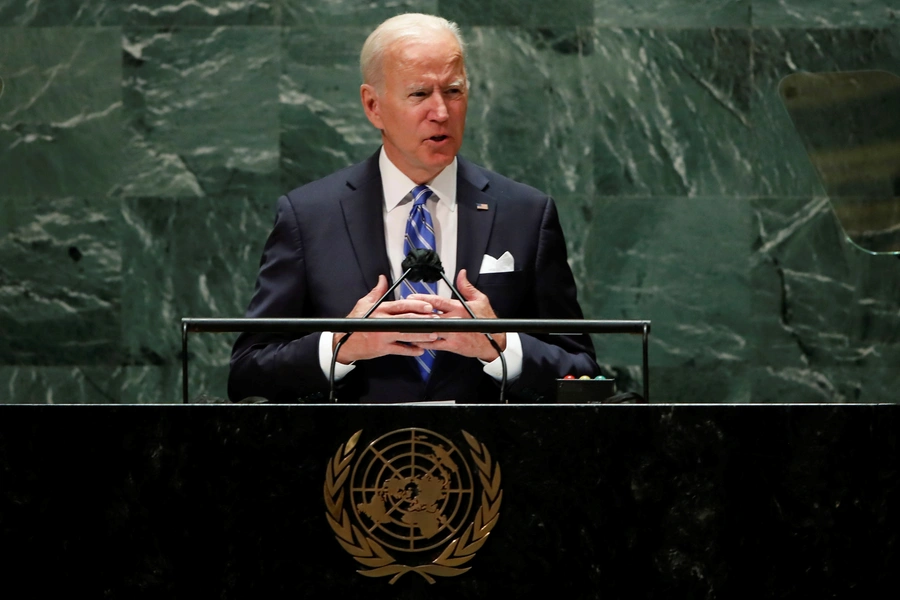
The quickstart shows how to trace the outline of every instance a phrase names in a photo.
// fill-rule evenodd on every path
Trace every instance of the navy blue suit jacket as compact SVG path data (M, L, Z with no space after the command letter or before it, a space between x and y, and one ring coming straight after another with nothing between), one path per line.
M292 191L279 199L275 226L265 246L255 290L246 317L340 318L348 314L358 300L376 286L379 273L391 277L384 236L382 185L377 152L370 159ZM459 158L457 194L458 211L457 270L466 268L469 280L488 297L495 312L500 318L582 318L555 204L547 195ZM497 402L499 387L478 360L440 351L427 384L421 380L412 357L388 356L357 362L355 369L340 381L336 394L340 402L395 402L448 399L464 402ZM314 401L327 399L328 383L318 363L318 333L300 337L269 334L242 334L234 344L228 388L233 402L249 396L263 396L274 402ZM589 336L535 336L520 333L523 349L523 374L508 389L509 401L536 401L553 393L556 378L569 374L599 374ZM497 258L509 250L515 260L515 272L478 274L485 253Z

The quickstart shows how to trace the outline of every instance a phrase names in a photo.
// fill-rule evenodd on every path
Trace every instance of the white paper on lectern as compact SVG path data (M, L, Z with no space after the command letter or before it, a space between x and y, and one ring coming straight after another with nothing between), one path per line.
M409 402L399 403L397 404L410 405L454 405L456 404L455 400L436 400L434 401L423 401Z

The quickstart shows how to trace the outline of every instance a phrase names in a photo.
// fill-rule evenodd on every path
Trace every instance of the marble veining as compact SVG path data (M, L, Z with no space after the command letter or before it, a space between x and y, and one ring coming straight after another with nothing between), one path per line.
M652 319L650 355L653 400L673 402L895 402L900 351L896 258L870 256L844 240L829 202L776 91L782 77L800 71L879 69L900 73L895 1L821 2L809 0L567 0L561 3L457 0L132 0L0 0L0 264L0 385L10 402L171 402L180 399L180 317L241 315L248 302L277 195L370 156L380 139L359 108L358 50L374 24L397 12L420 10L457 18L467 39L471 88L464 156L546 192L556 200L583 309L588 317ZM209 334L191 340L192 396L223 396L231 337ZM595 341L604 372L616 376L621 389L640 389L640 339L598 336ZM688 555L659 558L667 564L691 564ZM92 369L109 375L102 385Z

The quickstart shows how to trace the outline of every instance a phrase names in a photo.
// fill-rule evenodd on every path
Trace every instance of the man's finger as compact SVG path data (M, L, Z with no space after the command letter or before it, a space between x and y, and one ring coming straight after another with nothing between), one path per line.
M396 342L416 344L427 343L438 341L438 335L434 333L402 333L404 334L397 333L395 339Z
M390 354L406 356L420 356L425 353L425 349L417 345L406 344L397 342L390 344Z
M457 277L457 288L462 296L469 302L479 299L482 295L480 291L467 279L466 269L461 269Z
M413 299L430 303L436 311L449 312L455 310L461 310L462 306L458 300L436 296L422 294L424 295L411 295L406 298L409 299Z
M416 344L423 348L431 350L454 351L458 346L458 333L445 333L441 334L437 334L434 341L420 342Z
M410 299L422 301L427 302L437 302L443 299L446 300L442 297L434 294L416 293L407 295L406 299Z
M370 291L370 295L374 296L374 300L380 299L387 291L388 287L387 279L385 275L379 274L376 286Z
M369 291L361 300L371 305L378 301L387 291L388 287L386 277L383 275L379 275L377 285Z
M388 317L394 318L403 315L407 315L411 316L416 315L429 315L433 313L434 307L431 303L420 300L407 298L405 299L385 302L377 309L373 316Z

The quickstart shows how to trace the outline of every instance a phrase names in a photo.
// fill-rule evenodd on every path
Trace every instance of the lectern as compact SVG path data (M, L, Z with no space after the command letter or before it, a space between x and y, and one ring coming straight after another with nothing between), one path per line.
M862 598L894 587L900 580L898 406L502 405L480 406L260 405L52 406L0 405L0 537L4 591L10 597L84 596L98 598L188 597L205 598L537 599L556 598Z

